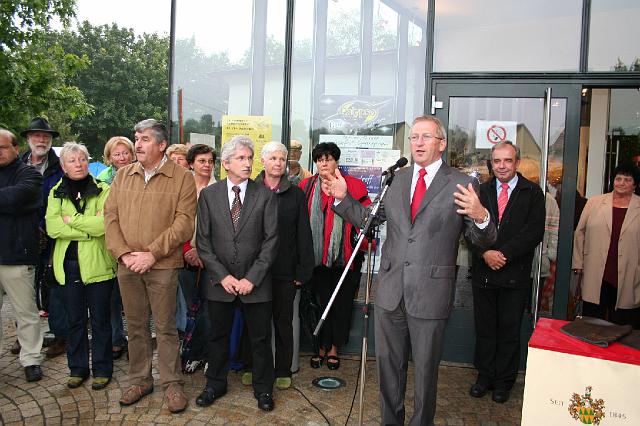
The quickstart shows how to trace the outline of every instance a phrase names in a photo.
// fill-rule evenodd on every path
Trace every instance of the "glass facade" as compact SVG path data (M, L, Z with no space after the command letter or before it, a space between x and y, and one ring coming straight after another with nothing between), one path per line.
M638 21L640 14L640 3L636 0L591 0L591 14L589 38L589 58L588 67L589 71L609 71L624 72L631 71L640 72L640 28Z
M479 138L489 130L479 122L500 121L508 124L524 153L520 172L534 180L539 179L542 159L541 147L544 100L538 95L518 94L525 84L575 85L579 97L581 78L602 77L600 72L627 71L623 77L606 82L612 90L611 118L616 123L608 136L607 154L617 147L633 147L632 157L637 163L637 94L628 75L640 75L639 29L640 5L636 0L541 0L534 2L519 0L401 0L297 0L236 0L231 7L220 7L219 3L176 0L173 90L171 96L172 120L172 142L212 143L218 150L230 135L229 115L269 129L262 136L288 144L292 139L301 142L300 166L312 172L311 150L318 142L336 142L342 151L341 170L365 180L373 197L380 172L403 156L409 156L408 127L415 116L437 113L438 92L443 83L464 87L502 83L505 73L512 73L506 90L486 95L457 94L446 98L442 116L448 127L447 162L466 173L477 174L481 181L488 178L489 148L477 146ZM561 201L561 186L571 179L577 153L579 127L580 103L570 96L552 98L550 147L547 156L548 204ZM541 281L540 307L543 313L558 315L556 307L567 303L553 298L566 290L561 270L556 287L556 260ZM570 271L571 232L574 212L560 208L563 216L548 228L559 227L565 241L559 245L557 265ZM460 270L454 308L469 310L471 304L466 272ZM287 5L294 4L292 40L286 40ZM468 269L469 261L462 241L457 266ZM286 63L285 46L292 41L291 63ZM614 100L629 98L633 101L617 104ZM616 83L628 88L615 89Z
M435 10L434 39L434 72L525 72L548 71L575 71L579 70L582 4L582 0L565 0L561 1L549 0L530 1L488 0L481 1L469 0L437 0Z
M264 138L280 140L282 128L282 106L286 0L272 0L268 2L255 2L251 0L238 0L222 13L210 4L191 0L182 0L177 3L175 28L173 89L172 98L172 141L184 143L206 143L215 146L219 153L223 135L222 122L224 116L265 116L271 127Z

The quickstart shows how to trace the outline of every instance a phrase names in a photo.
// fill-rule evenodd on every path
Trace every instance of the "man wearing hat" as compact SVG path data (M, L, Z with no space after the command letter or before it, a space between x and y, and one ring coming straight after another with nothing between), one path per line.
M302 153L302 143L297 140L290 140L289 159L289 173L288 178L292 185L296 186L303 180L307 178L312 176L312 173L307 170L301 166L299 161L301 157Z
M19 134L28 141L29 150L22 155L22 160L25 164L33 166L43 177L42 193L43 197L43 208L40 215L40 234L43 248L40 255L40 262L38 266L37 280L43 271L43 267L49 259L53 245L53 240L49 239L45 231L44 215L46 211L49 192L58 182L62 178L63 174L58 157L51 148L53 138L58 137L60 132L55 131L46 119L42 117L36 117L31 121L26 129ZM59 288L53 287L49 293L49 316L48 320L50 329L55 338L46 351L46 357L53 358L66 352L66 340L68 333L67 317L63 299Z

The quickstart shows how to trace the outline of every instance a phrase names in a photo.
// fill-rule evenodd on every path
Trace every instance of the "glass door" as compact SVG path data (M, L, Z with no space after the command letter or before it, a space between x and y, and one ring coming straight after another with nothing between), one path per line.
M491 179L489 165L491 147L498 142L509 140L520 147L521 159L518 171L526 178L539 184L545 189L546 207L545 237L543 243L537 248L530 279L532 284L531 298L523 321L522 340L525 346L537 315L565 317L568 286L559 282L559 268L570 270L571 233L564 232L566 238L561 239L561 187L570 163L573 170L576 159L567 159L568 147L577 136L579 121L569 118L579 113L580 89L565 85L529 84L495 84L462 82L458 83L436 81L434 85L435 105L442 103L434 112L446 124L448 137L447 163L467 174L477 177L481 183ZM468 362L472 361L474 341L473 318L473 302L471 286L471 255L462 238L458 255L458 270L454 308L447 332L444 358L450 360ZM566 123L576 123L569 129Z

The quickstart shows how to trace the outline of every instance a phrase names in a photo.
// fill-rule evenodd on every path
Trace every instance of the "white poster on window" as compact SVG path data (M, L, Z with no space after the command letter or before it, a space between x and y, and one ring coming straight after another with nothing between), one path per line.
M489 149L499 142L510 141L515 145L516 144L517 128L517 121L477 120L476 131L476 141L475 145L476 149Z
M319 137L319 143L328 142L332 142L339 146L341 150L345 148L358 148L381 149L391 149L393 145L393 136L389 135L345 135L321 134Z

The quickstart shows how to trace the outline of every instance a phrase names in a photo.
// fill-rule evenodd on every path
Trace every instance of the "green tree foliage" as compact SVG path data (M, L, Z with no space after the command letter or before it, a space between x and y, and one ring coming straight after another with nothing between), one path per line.
M94 158L101 159L103 147L107 140L116 135L132 137L134 123L146 118L155 118L166 123L167 117L169 37L152 34L135 35L132 29L120 28L116 24L95 26L85 21L74 31L66 30L49 35L48 44L52 46L59 46L65 51L88 59L92 65L77 73L70 81L82 91L87 99L94 107L94 113L79 118L71 123L71 128L78 136L80 141L86 144Z
M24 1L2 0L0 4L0 100L0 125L17 132L25 128L31 118L37 115L45 115L56 129L60 130L63 139L69 136L69 122L91 112L91 107L86 101L81 91L68 82L81 69L88 67L87 58L69 54L58 46L47 46L43 43L51 20L56 17L66 24L74 14L75 0L52 0L48 1L28 0Z

